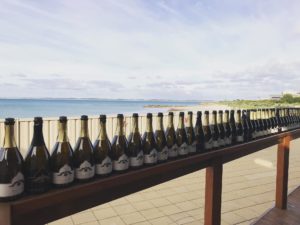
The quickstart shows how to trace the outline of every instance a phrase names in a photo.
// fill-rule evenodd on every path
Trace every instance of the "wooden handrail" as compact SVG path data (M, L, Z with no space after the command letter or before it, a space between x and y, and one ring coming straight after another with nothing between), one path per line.
M274 145L279 144L278 153L276 195L276 206L282 208L286 205L287 185L288 152L290 140L300 138L300 129L295 130L274 135L246 143L228 147L206 153L189 156L185 158L180 158L150 167L145 167L135 171L132 170L122 174L113 174L109 177L96 179L88 183L82 184L76 184L71 187L64 189L53 190L41 195L36 195L25 196L19 200L5 203L0 203L0 225L38 225L48 223L52 221L122 197L187 174L207 167L206 174L205 225L219 225L221 220L222 169L223 164L250 154Z

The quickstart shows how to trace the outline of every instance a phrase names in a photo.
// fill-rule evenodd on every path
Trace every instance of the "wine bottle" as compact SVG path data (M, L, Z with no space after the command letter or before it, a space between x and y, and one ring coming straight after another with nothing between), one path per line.
M219 131L217 123L217 111L214 110L212 113L213 114L212 117L211 129L212 135L212 141L213 139L212 144L213 148L216 149L220 147L219 144Z
M263 131L263 135L266 136L268 135L268 124L266 114L266 109L262 109L261 112L262 117Z
M100 129L99 134L93 146L94 148L94 156L95 170L95 174L98 176L107 176L112 173L112 167L111 152L112 152L111 148L111 144L107 134L106 127L106 115L100 115L99 119L100 121Z
M267 109L266 110L267 117L268 119L268 123L269 127L268 127L269 129L268 130L269 134L273 134L274 132L274 121L272 116L271 109L269 108Z
M144 157L144 164L147 165L147 166L156 164L158 159L157 154L158 156L157 152L155 139L153 131L152 122L152 113L147 113L146 130L144 133L142 141Z
M50 155L44 141L43 132L43 121L42 117L34 117L33 137L29 149L25 158L24 164L25 184L25 188L28 193L36 194L46 192L49 188L51 183L50 160Z
M139 117L137 113L133 113L132 118L132 129L129 135L128 140L129 156L130 166L132 169L136 169L141 167L143 165L144 159L142 145L142 141L140 131L139 132L138 119Z
M221 110L219 110L218 115L217 124L219 132L219 146L222 147L226 145L225 140L225 130L223 122L223 111Z
M18 198L23 194L24 190L24 182L23 163L23 159L17 147L14 137L14 126L15 120L12 118L6 118L4 123L5 125L5 131L3 145L0 150L0 201L7 201L14 200Z
M247 141L251 141L253 139L253 135L254 129L252 126L252 124L250 118L250 111L249 109L245 111L245 120L246 120L248 129L247 134Z
M213 147L212 131L211 130L209 122L209 111L205 111L204 126L203 126L205 141L205 149L206 151L210 151Z
M155 137L158 154L158 162L163 162L167 160L168 158L168 150L166 138L163 125L163 113L159 112L157 116L157 125L155 133Z
M252 138L255 139L257 138L256 125L255 117L254 115L255 111L254 110L250 110L250 121L252 128Z
M204 152L205 150L205 137L203 128L202 123L202 112L200 111L198 111L195 125L195 133L196 147L196 151L200 153Z
M274 134L278 133L278 129L279 125L278 120L276 114L276 110L274 107L271 111L271 113L273 121L274 127L273 128L273 132Z
M188 153L191 154L195 154L196 152L197 145L196 140L193 124L193 112L191 111L188 112L187 122L186 131L187 137Z
M94 158L93 156L94 152L92 144L89 137L88 130L88 116L82 114L81 119L81 127L80 136L78 139L74 148L74 159L75 175L75 179L80 182L88 181L90 179L94 177L95 173L95 169Z
M166 135L168 151L168 157L171 159L173 159L177 157L178 155L178 149L176 137L176 134L173 122L173 118L174 116L173 112L169 112L168 119L168 123L166 131Z
M289 111L289 108L285 108L285 114L287 121L287 125L288 123L287 128L289 131L291 129L291 125L292 125L291 119Z
M117 117L117 125L115 135L112 141L112 149L111 153L113 165L113 171L120 173L126 171L129 167L129 161L128 154L129 156L128 148L128 144L127 140L125 136L124 127L124 118L123 114L118 114Z
M282 132L283 127L284 123L284 121L282 119L281 114L281 110L278 108L276 108L276 113L275 111L277 122L278 120L278 132Z
M244 142L247 142L251 140L250 138L249 140L249 136L250 130L249 132L249 127L247 119L247 114L246 110L242 110L241 113L241 122L243 129L243 138Z
M236 144L237 142L237 131L235 119L234 112L234 110L230 110L230 122L231 130L232 144Z
M257 121L259 125L259 137L261 137L265 135L265 130L263 129L265 129L263 121L263 117L262 110L260 109L258 109L256 114L257 116Z
M224 119L225 136L225 144L227 145L231 145L232 143L231 127L230 125L229 118L229 110L225 110Z
M67 117L61 115L58 122L58 134L56 142L52 150L50 158L50 164L52 175L52 182L55 187L65 187L71 185L74 180L74 165L73 150L69 142L67 134Z
M180 156L184 156L188 155L187 137L186 131L184 125L184 112L180 112L179 115L178 126L176 131L176 135L177 145L179 146L178 151L178 155Z
M244 128L242 124L241 117L241 110L237 110L237 114L236 129L237 127L236 131L237 137L236 139L237 143L241 143L244 142Z

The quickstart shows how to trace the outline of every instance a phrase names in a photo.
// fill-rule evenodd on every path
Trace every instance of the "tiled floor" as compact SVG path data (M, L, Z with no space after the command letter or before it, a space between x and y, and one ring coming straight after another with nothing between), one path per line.
M76 224L87 225L149 225L186 224L190 225L203 224L203 214L205 170L202 170L142 191L93 208L51 223L49 225L72 225ZM252 222L274 204L275 190L276 154L276 146L234 161L224 165L223 192L222 201L222 225L235 224L244 225ZM291 142L289 184L289 192L300 184L300 140Z

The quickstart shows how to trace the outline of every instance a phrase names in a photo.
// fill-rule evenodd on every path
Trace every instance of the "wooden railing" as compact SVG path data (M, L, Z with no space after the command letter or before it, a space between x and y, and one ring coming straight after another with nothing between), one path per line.
M223 168L223 164L274 145L278 144L277 163L276 196L276 207L286 210L287 200L288 174L289 152L289 145L290 141L300 137L300 129L295 130L274 135L250 142L229 147L206 153L189 156L185 158L181 158L161 164L150 167L145 167L135 171L131 171L121 174L114 174L105 178L100 178L88 183L82 184L76 184L69 188L57 190L52 190L45 194L33 196L26 196L19 200L0 204L0 225L41 225L52 221L116 199L173 179L198 170L206 168L205 208L204 213L204 217L205 225L219 225L221 220L222 178Z

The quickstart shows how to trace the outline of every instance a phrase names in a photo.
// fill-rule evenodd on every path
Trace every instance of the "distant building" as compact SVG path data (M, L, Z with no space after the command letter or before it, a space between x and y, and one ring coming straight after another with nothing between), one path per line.
M272 95L269 97L273 100L280 100L282 96L283 95Z

